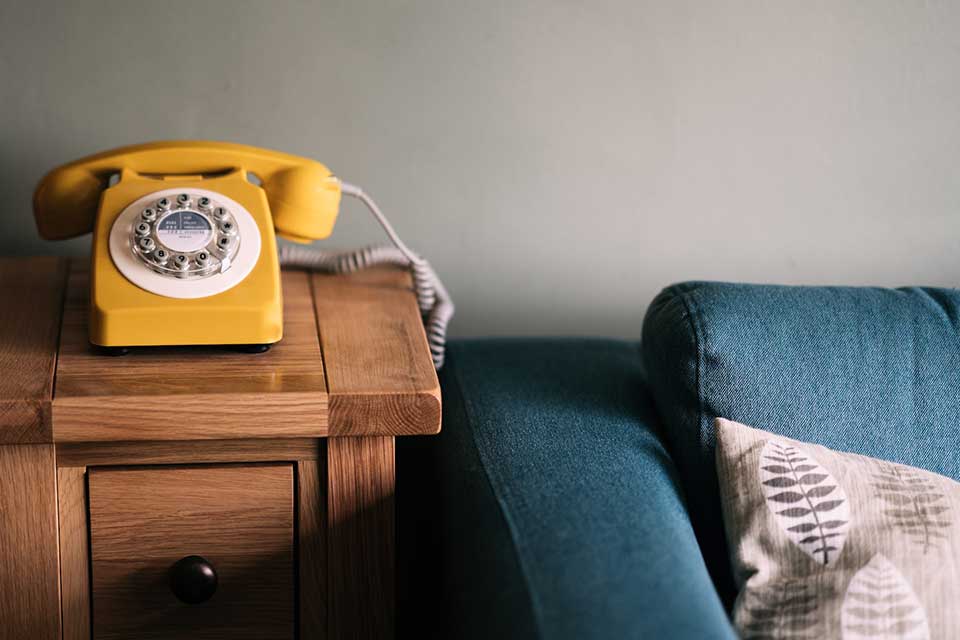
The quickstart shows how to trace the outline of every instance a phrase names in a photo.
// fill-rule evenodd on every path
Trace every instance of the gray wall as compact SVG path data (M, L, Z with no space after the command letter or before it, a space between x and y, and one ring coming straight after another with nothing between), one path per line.
M960 272L960 37L960 4L927 2L443 2L63 2L6 0L0 7L0 254L85 253L88 238L53 245L37 239L29 209L33 184L50 167L93 151L150 139L203 138L245 142L315 157L377 198L408 242L431 259L445 278L460 307L453 329L456 334L599 334L637 337L646 303L667 283L690 278L795 283L954 285ZM329 246L351 246L381 239L362 208L349 205Z

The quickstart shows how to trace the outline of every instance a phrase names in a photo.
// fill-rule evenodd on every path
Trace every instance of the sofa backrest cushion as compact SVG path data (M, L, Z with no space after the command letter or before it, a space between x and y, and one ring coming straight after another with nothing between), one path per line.
M667 287L651 304L644 322L642 352L648 380L670 450L676 460L700 545L721 596L730 606L734 592L724 535L714 457L714 417L725 417L792 438L927 469L960 481L960 290L912 288L799 287L692 282Z

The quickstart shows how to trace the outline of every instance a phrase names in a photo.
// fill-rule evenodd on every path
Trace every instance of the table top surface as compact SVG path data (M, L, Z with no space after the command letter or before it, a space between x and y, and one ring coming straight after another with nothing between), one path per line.
M88 272L86 261L47 257L0 258L0 443L33 443L434 434L440 430L440 391L408 272L394 269L376 269L340 276L293 271L283 271L284 338L264 354L246 354L220 347L138 348L117 358L95 352L87 340Z

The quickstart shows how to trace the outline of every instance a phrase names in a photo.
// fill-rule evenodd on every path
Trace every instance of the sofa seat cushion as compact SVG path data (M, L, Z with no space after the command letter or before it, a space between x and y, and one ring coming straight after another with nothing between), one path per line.
M700 543L722 595L729 606L735 593L726 554L714 460L713 418L720 416L800 440L923 468L960 480L960 392L960 290L916 288L892 289L836 287L798 287L694 282L675 285L663 291L650 306L643 326L643 358L657 411L664 424L666 442L678 465Z
M431 528L436 534L425 546L417 571L440 559L439 576L429 582L438 592L416 591L416 599L429 605L429 615L443 623L437 637L478 638L734 638L732 627L711 582L681 498L673 465L660 439L642 375L638 344L605 340L555 339L496 339L451 342L441 378L444 405L443 428L440 436L415 440L421 454L419 470L429 469L428 490L416 491L401 483L401 523L411 517L410 507L421 510L421 532ZM401 474L417 462L408 456L401 459ZM432 493L438 502L425 501Z

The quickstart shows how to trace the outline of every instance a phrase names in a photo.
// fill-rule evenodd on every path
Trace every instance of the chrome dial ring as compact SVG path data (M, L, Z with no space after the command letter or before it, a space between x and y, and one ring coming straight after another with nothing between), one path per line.
M229 269L240 248L241 240L236 222L228 206L207 195L198 195L186 190L173 197L164 196L148 202L141 212L137 223L131 227L130 246L134 256L153 271L162 275L182 279L200 279L224 272Z

